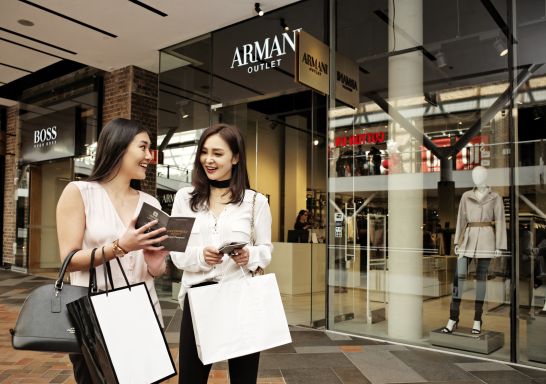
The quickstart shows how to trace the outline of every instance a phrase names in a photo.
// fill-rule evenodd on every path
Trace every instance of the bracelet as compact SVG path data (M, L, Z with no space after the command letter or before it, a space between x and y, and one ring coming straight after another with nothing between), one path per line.
M113 253L115 257L121 256L122 258L125 254L129 253L119 245L119 239L117 239L113 241L112 245Z

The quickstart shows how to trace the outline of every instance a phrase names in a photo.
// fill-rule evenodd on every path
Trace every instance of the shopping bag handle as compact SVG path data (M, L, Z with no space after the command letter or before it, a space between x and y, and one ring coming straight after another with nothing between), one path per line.
M96 276L96 270L94 266L95 254L97 248L93 248L91 252L90 263L89 274L88 295L91 295L91 293L96 293L98 290Z
M61 291L63 286L64 278L67 268L72 258L80 249L77 249L70 251L66 257L63 262L57 279L55 282L55 288L57 291Z
M130 290L131 290L131 286L130 285L127 277L120 260L117 256L116 258L117 262L121 271L127 286L129 289Z
M104 282L105 282L106 295L108 295L108 282L110 282L111 289L114 290L113 278L109 261L106 261L104 249L104 245L101 249L102 256L103 262Z

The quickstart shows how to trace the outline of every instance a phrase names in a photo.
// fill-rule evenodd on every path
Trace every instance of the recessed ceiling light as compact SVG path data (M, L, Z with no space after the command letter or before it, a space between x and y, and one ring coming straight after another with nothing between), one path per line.
M19 21L18 19L18 23L24 26L29 26L27 27L34 26L34 23L32 21L24 19L20 19Z

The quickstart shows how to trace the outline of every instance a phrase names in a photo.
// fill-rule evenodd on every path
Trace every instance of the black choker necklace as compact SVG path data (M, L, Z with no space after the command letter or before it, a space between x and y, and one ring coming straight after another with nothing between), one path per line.
M227 188L230 186L231 180L232 179L222 180L221 181L209 179L209 185L216 188Z

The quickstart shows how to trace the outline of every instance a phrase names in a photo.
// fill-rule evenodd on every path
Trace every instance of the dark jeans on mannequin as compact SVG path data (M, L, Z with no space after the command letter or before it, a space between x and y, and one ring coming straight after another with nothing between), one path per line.
M473 258L462 257L457 260L457 263L453 284L452 301L450 307L450 320L459 321L460 306L462 297L464 293L464 285L468 276L468 267ZM477 264L476 269L476 286L475 309L474 321L481 321L483 310L483 306L486 293L486 283L488 270L491 259L489 258L478 258L474 259Z
M185 296L184 302L180 335L179 368L179 384L206 384L212 365L203 365L198 356L192 321L191 312L187 295ZM231 384L255 384L257 380L260 352L235 358L228 360L230 381ZM206 283L195 286L209 285Z

